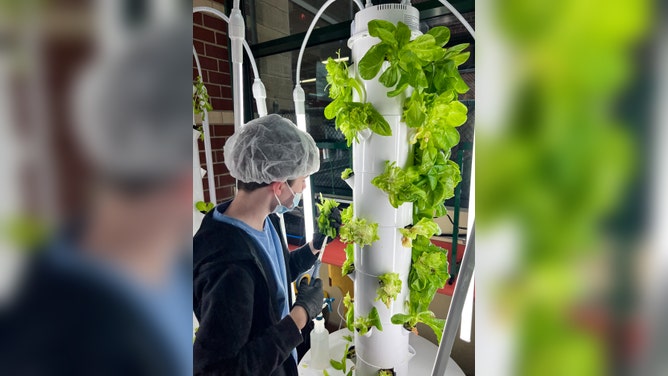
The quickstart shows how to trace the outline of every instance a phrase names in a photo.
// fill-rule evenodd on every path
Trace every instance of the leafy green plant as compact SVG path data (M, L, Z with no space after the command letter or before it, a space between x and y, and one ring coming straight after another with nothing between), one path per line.
M353 301L350 297L349 293L347 293L343 300L343 303L347 310L346 315L346 326L351 331L357 330L360 335L365 335L372 327L376 327L378 330L382 330L382 324L376 307L373 307L368 316L363 316L355 317Z
M353 205L351 204L341 212L341 217L343 225L344 224L350 222L353 216Z
M193 84L193 96L192 100L193 110L195 114L200 114L204 112L204 110L212 112L213 108L210 102L208 93L206 88L203 83L201 76L197 76Z
M366 219L360 218L353 218L341 225L340 232L340 237L343 242L348 243L356 243L362 247L371 244L379 239L377 232L378 230L378 223L369 223Z
M389 369L382 369L378 371L378 376L395 376L395 372L393 370Z
M348 292L347 291L346 295L343 300L344 307L347 309L346 314L346 325L347 327L351 332L354 331L354 308L353 301L350 296Z
M347 367L347 363L348 353L350 346L349 344L346 344L341 362L333 359L330 359L330 363L333 368L337 370L342 371L347 376L351 376L353 373L354 365L348 372Z
M325 235L331 239L336 238L337 234L336 229L331 226L330 221L330 217L333 210L339 206L338 202L332 199L324 199L320 193L320 203L316 204L319 211L319 215L317 220L319 232Z
M376 327L377 329L382 331L383 329L379 314L376 307L373 307L367 316L359 316L355 318L353 326L358 332L361 335L365 335L372 327Z
M412 248L412 241L418 237L416 236L430 237L441 232L440 226L434 222L432 218L421 218L417 223L408 228L403 229L399 229L400 233L403 235L402 240L402 245L407 248Z
M392 316L391 321L394 324L399 325L403 325L406 330L413 331L419 321L427 325L433 330L437 337L437 340L440 344L445 323L445 320L436 318L434 313L427 310L419 313L410 315L406 314L396 314Z
M380 135L387 136L391 135L391 128L384 118L370 103L366 103L366 91L354 77L350 77L347 64L343 61L338 61L330 57L326 64L329 95L333 101L327 105L324 111L324 116L328 119L335 119L335 125L345 136L348 146L351 146L353 141L358 142L358 132L368 129ZM362 102L353 102L353 90L356 90Z
M341 174L341 179L344 180L348 179L352 174L353 176L353 170L350 168L346 168Z
M195 203L195 207L200 213L205 214L212 210L215 206L212 202L209 202L199 201Z
M354 265L354 244L352 243L348 243L344 249L344 250L346 257L345 261L342 265L342 276L348 275L349 274L353 272L355 268Z
M386 273L378 277L380 286L377 291L377 296L376 301L380 300L385 304L388 309L393 301L397 299L396 298L401 291L402 283L400 277L398 273Z

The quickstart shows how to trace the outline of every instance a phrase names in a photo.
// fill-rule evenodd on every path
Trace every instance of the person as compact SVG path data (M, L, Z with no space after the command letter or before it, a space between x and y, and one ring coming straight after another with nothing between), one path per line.
M290 121L274 113L251 121L229 139L224 148L225 163L233 177L238 179L238 191L233 200L220 204L205 216L193 242L193 308L199 325L194 342L194 375L297 375L297 356L295 348L303 342L302 329L321 312L323 301L322 280L315 278L299 282L296 300L293 305L289 286L299 275L312 267L326 238L323 234L316 232L312 241L291 252L278 234L278 217L274 213L284 213L296 207L306 186L308 176L319 169L319 152L311 136L300 130ZM337 231L340 226L340 212L335 212L329 222Z

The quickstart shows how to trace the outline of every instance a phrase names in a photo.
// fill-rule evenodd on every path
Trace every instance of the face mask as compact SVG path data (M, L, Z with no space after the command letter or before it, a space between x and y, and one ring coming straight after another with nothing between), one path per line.
M286 183L287 186L290 191L293 195L293 202L292 207L289 208L283 205L282 204L278 198L278 197L274 192L274 195L277 200L279 204L277 206L272 213L283 214L292 210L297 207L301 199L302 193L294 193L288 184Z

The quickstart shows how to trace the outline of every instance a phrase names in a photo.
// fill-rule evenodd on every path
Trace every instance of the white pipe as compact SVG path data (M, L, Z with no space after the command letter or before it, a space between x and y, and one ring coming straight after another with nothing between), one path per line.
M208 174L207 173L207 178L209 193L210 202L217 204L216 192L216 188L214 180L213 165L211 154L211 143L209 125L208 116L208 112L205 108L203 111L202 127L204 134L205 157ZM202 77L201 67L195 47L193 45L193 53L198 71L198 75Z
M256 62L251 50L246 40L243 38L243 46L251 64L254 79L253 90L253 96L255 100L258 113L259 116L263 116L267 115L266 94L266 90L260 78ZM225 14L218 10L210 7L201 6L193 8L193 13L201 12L204 13L209 13L220 18L229 24L229 19Z
M234 7L231 11L229 25L229 37L231 41L232 80L233 86L234 112L234 120L235 132L239 131L244 123L244 109L243 86L243 51L242 53L243 40L245 40L245 23L239 8L239 0L234 0Z
M267 115L266 96L266 89L264 85L260 79L256 78L252 86L252 90L256 103L258 114L261 117Z
M322 14L335 0L328 0L317 12L308 29L299 52L297 64L296 69L296 87L300 82L300 72L301 64L304 52L306 45L315 26Z
M475 40L475 33L472 27L457 10L446 0L439 0L442 4L452 12L468 31L470 33L474 40Z
M296 69L296 82L293 94L293 98L295 105L295 111L298 128L306 132L305 97L304 92L300 85L300 78L301 64L306 45L315 26L322 14L335 0L328 0L317 12L308 29L300 49ZM305 237L307 242L311 240L314 228L313 223L313 200L311 186L307 185L303 195L304 204ZM361 2L358 0L354 0L355 4L361 9L363 9Z
M209 13L219 17L224 21L229 24L229 18L223 13L217 9L203 6L193 8L193 13L201 12L204 13ZM244 38L243 43L244 49L249 57L251 64L253 72L253 78L258 80L260 76L258 70L255 60L254 56L246 40Z

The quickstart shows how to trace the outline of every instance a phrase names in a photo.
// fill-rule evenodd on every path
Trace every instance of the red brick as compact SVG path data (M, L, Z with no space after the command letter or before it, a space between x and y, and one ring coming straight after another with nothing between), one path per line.
M216 57L214 58L225 60L229 60L229 57L227 48L225 48L218 46L210 44L206 44L206 55L212 57Z
M193 61L193 74L192 76L193 82L199 74L198 75L198 71L195 65L194 60Z
M224 98L232 98L232 88L229 86L222 86L221 89L221 97Z
M195 25L193 27L193 39L195 40L199 40L211 43L215 43L215 32Z
M235 178L228 174L225 174L218 177L220 186L234 185L235 183Z
M214 157L214 161L217 162L224 162L224 152L219 150L220 151L215 151Z
M218 64L217 60L209 57L203 56L199 56L199 61L202 68L203 69L213 70L217 70L218 68Z
M224 163L220 162L218 163L214 163L214 168L215 174L216 176L226 174L230 173L229 172L229 171Z
M231 136L234 132L234 126L232 125L217 125L216 128L216 136L223 136L227 137Z
M203 14L203 23L205 27L211 28L215 30L223 30L225 29L225 25L226 23L221 19L217 17L210 16L205 14L204 16Z
M217 138L215 137L211 139L211 145L212 151L215 150L223 150L224 145L225 141L223 138Z
M225 111L229 111L233 110L233 101L230 99L211 98L211 102L214 109L214 110L221 111L221 110Z
M230 64L228 60L218 60L219 64L219 68L218 71L222 73L230 73Z
M208 76L211 81L210 82L221 85L227 85L227 86L231 85L231 75L218 72L210 71Z
M209 55L205 53L205 45L202 41L198 41L196 40L192 42L198 55Z
M220 46L229 46L229 40L226 33L224 33L216 32L215 35L216 40L216 44Z
M206 85L207 91L210 97L222 97L221 93L221 89L219 85L218 85L207 83Z
M202 13L200 12L196 12L198 13L193 13L193 24L200 25L202 25Z

